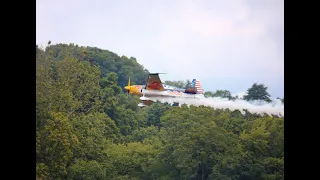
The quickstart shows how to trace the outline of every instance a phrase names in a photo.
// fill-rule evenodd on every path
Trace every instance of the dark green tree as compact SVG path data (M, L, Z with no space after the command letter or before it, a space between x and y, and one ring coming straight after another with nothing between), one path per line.
M232 96L230 91L228 90L216 90L214 93L210 91L207 91L204 93L205 97L213 97L228 98L226 99L233 100L237 98Z
M278 100L279 98L284 105L284 97L282 98L277 97Z
M268 92L267 93L268 86L267 88L264 84L260 84L254 83L251 88L250 87L247 91L247 95L244 95L243 99L247 101L259 100L263 100L269 102L270 102L270 96Z
M153 125L159 127L160 127L160 118L164 113L168 108L169 110L169 106L167 106L161 103L156 102L151 105L147 111L147 125L149 126Z

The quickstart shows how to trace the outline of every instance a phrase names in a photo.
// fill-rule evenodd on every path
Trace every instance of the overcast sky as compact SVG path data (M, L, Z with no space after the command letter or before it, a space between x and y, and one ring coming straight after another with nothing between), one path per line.
M36 14L36 41L38 45L45 44L50 40L54 43L73 43L85 46L93 46L103 49L107 49L121 56L134 57L146 68L151 72L164 72L169 74L161 75L162 80L183 80L196 78L200 79L205 91L214 91L218 89L228 89L234 94L244 92L255 82L264 84L268 87L268 91L273 98L284 96L284 2L280 0L112 0L37 0Z

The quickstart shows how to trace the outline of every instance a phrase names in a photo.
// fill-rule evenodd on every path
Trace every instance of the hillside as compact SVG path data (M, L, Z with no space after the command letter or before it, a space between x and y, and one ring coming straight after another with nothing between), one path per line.
M69 53L75 58L81 61L88 61L92 65L99 67L101 73L99 77L106 77L108 73L113 72L117 73L118 79L118 85L122 87L126 85L129 77L132 79L132 83L137 84L145 84L145 79L149 71L142 66L137 61L134 57L118 56L118 55L112 52L107 50L103 50L95 47L86 47L75 45L71 42L69 45L65 44L61 44L51 45L46 48L46 51L51 53L54 60L61 61Z
M132 57L119 56L113 52L93 47L82 47L72 44L49 45L45 50L36 49L36 173L38 179L109 179L113 180L136 179L217 179L225 180L238 179L252 179L256 180L271 179L284 179L284 118L257 115L247 112L244 116L239 111L221 110L203 106L175 108L166 104L156 103L149 107L142 109L137 107L139 100L136 96L127 95L122 87L126 85L130 76L133 84L144 84L146 76L149 72Z

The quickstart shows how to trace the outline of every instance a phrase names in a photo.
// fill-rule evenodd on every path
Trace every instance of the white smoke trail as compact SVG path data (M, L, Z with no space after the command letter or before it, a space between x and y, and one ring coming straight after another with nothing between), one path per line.
M202 105L207 106L208 106L219 109L230 109L231 111L238 110L242 112L243 114L245 113L244 109L248 110L251 113L263 114L265 113L271 115L278 115L284 117L284 106L281 102L280 100L275 100L271 103L268 103L260 101L248 102L244 100L240 100L230 101L228 99L216 98L191 99L183 98L173 98L153 97L149 97L147 98L153 101L159 101L163 103L167 103L172 104L177 101L180 105L183 104L198 106Z

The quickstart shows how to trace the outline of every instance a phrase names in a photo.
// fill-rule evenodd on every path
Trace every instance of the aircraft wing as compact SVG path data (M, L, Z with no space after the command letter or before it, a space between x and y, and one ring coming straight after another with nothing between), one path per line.
M162 83L159 77L159 73L152 73L150 74L149 74L146 86L147 91L148 90L155 90L164 91L164 88Z
M186 89L182 88L181 88L169 85L165 84L163 84L163 86L165 89L166 90L178 90L183 91Z

